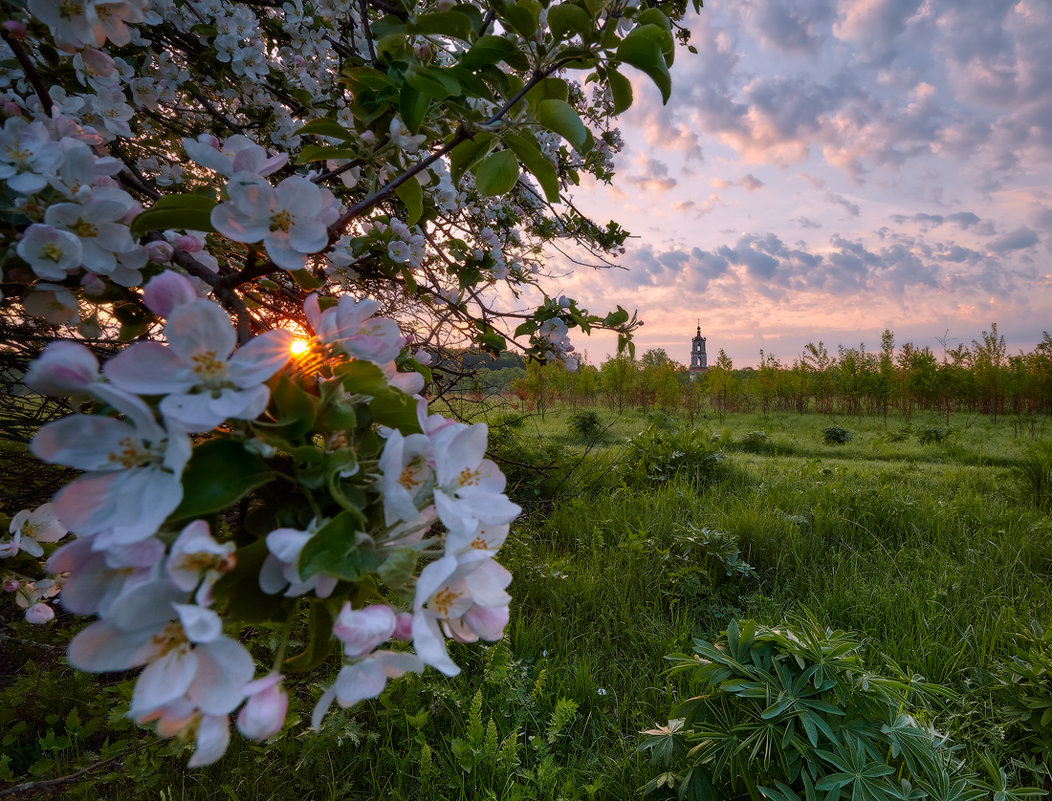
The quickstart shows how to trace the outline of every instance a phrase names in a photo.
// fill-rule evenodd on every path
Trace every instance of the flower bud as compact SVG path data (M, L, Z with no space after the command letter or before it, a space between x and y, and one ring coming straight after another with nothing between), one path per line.
M288 705L288 694L279 686L283 677L280 674L273 673L261 679L248 683L242 690L250 696L239 713L237 720L237 727L240 733L248 739L262 741L276 734L282 727L286 717Z
M27 29L25 25L15 20L8 20L3 22L0 26L8 36L14 39L25 39L27 35Z
M55 615L54 611L47 603L36 603L26 609L25 616L25 620L32 624L43 624L52 620Z
M154 263L163 264L170 262L174 253L174 249L173 245L165 241L158 240L150 242L145 245L149 260Z

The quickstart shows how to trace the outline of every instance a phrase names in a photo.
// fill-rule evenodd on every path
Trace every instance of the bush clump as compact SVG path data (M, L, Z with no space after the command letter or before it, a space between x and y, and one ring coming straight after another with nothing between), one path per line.
M571 433L581 439L590 440L595 440L602 434L602 423L598 414L594 411L583 411L577 413L572 416L569 422Z
M835 426L831 426L824 429L823 434L823 439L826 444L833 445L844 445L852 439L852 434L847 430L841 427Z
M770 453L772 450L772 444L767 433L761 430L755 430L749 432L744 435L739 442L740 449L746 452L753 453Z
M775 629L747 621L733 621L715 642L695 639L692 655L674 655L672 672L689 672L697 683L690 688L694 697L680 704L667 725L646 732L636 750L648 752L665 770L643 788L646 792L667 788L686 801L764 797L770 801L797 801L807 799L884 801L987 798L988 785L966 769L946 737L932 727L926 706L935 695L951 695L950 691L907 676L885 677L867 669L860 656L862 644L847 632L824 629L809 619Z
M618 466L618 474L627 486L642 488L678 477L702 484L713 484L725 475L724 454L710 441L705 441L692 429L679 427L667 430L652 425L628 440L624 454Z
M1052 445L1043 444L1029 448L1011 472L1011 480L1017 496L1022 502L1044 511L1052 511Z

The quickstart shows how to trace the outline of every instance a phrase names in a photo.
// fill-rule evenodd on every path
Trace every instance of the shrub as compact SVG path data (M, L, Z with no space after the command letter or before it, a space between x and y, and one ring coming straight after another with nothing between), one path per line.
M679 705L668 725L645 732L637 751L650 751L653 762L663 764L665 770L642 789L649 792L663 787L677 790L680 799L761 798L777 801L860 799L871 801L936 798L974 799L985 795L977 778L967 773L945 737L931 727L921 705L934 694L950 695L948 690L923 683L918 677L885 677L867 670L860 657L861 643L846 632L824 629L808 619L775 630L749 621L733 621L717 641L694 640L694 655L674 655L672 672L689 672L701 687L691 686L693 697Z
M831 426L824 429L823 434L823 439L826 444L833 445L844 445L852 439L852 434L844 428L835 426Z
M1029 448L1018 464L1012 469L1011 478L1016 494L1023 502L1045 511L1052 510L1052 445L1042 444Z
M572 416L569 422L569 426L573 434L582 439L593 440L598 438L602 432L602 423L598 414L594 411L584 411L576 413Z
M721 464L724 459L723 453L715 448L713 443L704 441L693 429L679 428L665 431L652 425L628 441L624 454L618 466L618 474L627 485L642 488L654 483L663 483L677 476L703 484L713 483L723 477L725 471Z
M647 420L651 427L659 428L669 430L675 428L675 420L667 413L660 410L655 410L647 413Z
M923 427L917 433L917 439L922 444L939 444L946 440L950 433L949 429L938 427Z
M747 433L742 437L739 443L741 450L751 453L769 453L772 449L772 444L766 432L759 430L755 430Z
M998 696L1004 717L1008 722L1008 733L1046 764L1052 764L1052 631L1046 631L1037 620L1031 622L1030 627L1016 635L1015 654L998 669Z

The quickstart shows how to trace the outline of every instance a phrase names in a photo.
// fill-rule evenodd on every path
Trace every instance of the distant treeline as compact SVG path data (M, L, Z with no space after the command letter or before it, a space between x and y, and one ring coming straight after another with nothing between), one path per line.
M800 356L788 365L761 352L760 368L735 369L730 358L721 350L709 370L692 379L689 370L669 358L663 349L648 350L638 361L623 357L609 359L598 367L584 363L572 374L557 364L513 364L497 359L492 367L480 362L474 374L458 383L457 390L480 395L501 392L513 394L521 404L541 411L555 401L578 405L604 404L619 411L627 406L685 411L690 416L709 410L717 412L788 410L857 415L897 413L908 420L915 410L966 411L997 416L1008 414L1052 414L1052 337L1045 331L1041 341L1030 353L1009 354L995 323L976 340L937 353L908 342L897 346L892 331L884 330L879 351L839 346L834 354L822 342L808 344Z

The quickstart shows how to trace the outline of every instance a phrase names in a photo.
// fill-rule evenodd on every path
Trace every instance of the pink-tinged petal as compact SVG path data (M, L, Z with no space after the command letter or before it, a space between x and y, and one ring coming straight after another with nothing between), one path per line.
M178 353L158 342L139 342L125 349L107 362L104 369L107 378L120 389L142 395L161 395L187 391L197 383L196 377L191 367Z
M167 317L176 307L197 301L198 297L193 285L185 276L171 270L167 270L152 278L145 286L143 292L143 299L146 306L155 314L162 317Z
M329 597L340 580L332 576L321 574L316 574L312 579L314 583L314 592L317 597L323 599Z
M221 556L227 552L211 537L208 522L201 520L196 520L184 527L172 546L171 554L165 564L165 572L172 584L184 591L189 592L195 589L200 581L202 569L199 565L199 555L212 556Z
M281 730L286 717L288 705L288 695L280 685L282 677L277 674L271 674L264 678L250 683L243 690L249 697L239 714L237 720L237 728L245 738L259 741L266 740Z
M264 246L269 257L277 266L288 271L296 271L304 268L307 263L307 256L303 253L292 248L289 243L288 234L280 231L268 232L264 239Z
M510 611L508 606L489 607L476 605L464 615L463 622L475 633L483 639L492 642L500 639L510 619Z
M337 691L335 682L327 688L320 697L312 713L311 722L312 729L316 732L320 731L322 720L328 711L336 697Z
M397 622L394 611L389 606L375 604L356 611L346 602L333 627L332 633L344 644L345 655L352 658L364 655L372 651L381 643L391 638Z
M99 672L122 671L144 664L146 660L141 653L144 644L148 642L153 632L145 629L127 631L117 628L109 621L97 621L78 633L70 643L67 653L68 662L76 669L87 672Z
M469 515L483 522L496 525L508 524L515 520L521 512L521 508L509 500L505 495L469 487L465 487L458 491L456 495L457 501Z
M197 674L188 692L188 698L203 711L210 714L227 714L237 708L242 702L245 696L243 688L251 680L255 670L254 660L244 647L230 638L222 637L212 642L196 647L195 652L198 656Z
M477 424L456 432L451 429L445 429L435 437L436 461L436 469L439 483L444 486L459 486L477 470L485 455L488 433L486 424ZM454 434L450 437L447 432Z
M81 476L59 491L54 500L60 514L72 531L85 536L97 534L107 528L114 516L110 496L121 477L119 473L113 472L92 473Z
M229 317L218 305L206 300L198 300L191 303L182 305L173 310L164 329L165 336L171 349L192 365L194 357L210 355L214 359L225 361L233 350L236 344L237 336Z
M203 715L199 724L195 752L186 765L191 768L202 767L213 764L224 755L230 741L229 721L227 717L223 716Z
M24 618L29 624L40 625L49 622L54 618L55 614L53 609L47 603L39 602L28 607L25 612Z
M218 615L215 611L191 604L181 604L177 603L172 605L178 616L187 637L192 643L211 643L222 636L222 624Z
M511 599L504 589L511 583L511 573L491 558L483 562L474 570L465 576L464 580L472 597L477 604L493 607L506 606Z
M188 436L179 432L169 432L163 463L165 469L177 475L181 474L192 453L192 442Z
M62 606L74 614L83 615L94 614L110 583L104 553L92 551L90 539L77 539L60 547L52 553L47 562L47 572L58 574L70 573L63 583L61 600Z
M144 469L118 474L118 481L113 485L110 498L106 499L111 505L110 509L100 511L94 520L104 524L97 531L100 543L107 547L118 544L129 544L154 535L171 512L177 508L182 498L183 491L180 476L156 469ZM86 476L75 481L70 487L85 480ZM109 529L103 533L102 528Z
M290 348L293 338L292 332L284 329L277 329L265 333L254 338L234 352L229 361L228 376L238 387L247 387L264 382L285 365L290 357Z
M321 323L323 313L320 308L317 293L311 293L306 299L303 306L306 319L311 328L315 333L319 333L319 327Z
M274 188L261 176L247 172L241 172L233 175L227 185L227 194L230 199L240 211L255 220L259 221L264 225L269 226L271 216L279 207L278 196Z
M282 528L273 531L266 536L266 543L271 553L283 562L295 564L303 547L312 535L307 532L286 528Z
M264 561L260 571L258 582L261 590L266 593L273 595L283 591L289 585L289 581L284 577L284 563L276 556L269 554Z
M174 394L164 398L159 407L169 428L189 433L200 433L209 431L224 422L228 415L215 410L215 400L209 391L190 394Z
M210 217L211 224L219 233L236 242L252 243L261 241L269 230L268 224L263 220L246 215L232 203L221 203L213 208Z
M150 663L143 671L136 683L129 711L130 716L139 717L174 701L183 696L193 681L198 668L198 658L194 650L184 644L174 648L160 658Z
M166 738L178 736L187 730L194 722L195 717L199 714L192 704L183 697L168 705L162 710L155 710L148 713L143 717L134 719L141 724L156 720L156 733L160 736Z
M317 217L321 211L324 203L322 192L318 185L308 179L301 176L292 176L281 181L275 189L276 205L281 208L290 210L298 219Z
M90 392L91 384L99 379L99 365L95 356L84 346L78 343L67 341L58 341L48 345L41 354L31 365L25 379L26 385L38 392L50 395L61 395Z
M319 220L300 217L301 212L297 212L297 218L295 223L288 232L288 241L291 248L299 253L315 253L326 247L328 243L328 228Z
M455 557L449 556L444 557L424 567L416 582L414 605L414 611L422 608L423 604L441 588L448 583L457 570L459 563Z
M242 390L224 389L218 398L213 398L211 408L225 418L245 420L254 420L265 410L270 396L269 388L264 383Z
M440 520L450 531L459 532L474 530L478 522L458 501L448 496L437 488L434 492L434 505Z
M173 605L187 601L188 592L180 591L164 579L155 579L138 585L122 594L115 605L108 620L116 627L130 631L143 630L153 633L175 619L176 615Z
M412 630L414 649L417 655L424 663L432 666L448 676L455 676L461 671L450 658L446 649L445 641L436 619L431 612L421 611L414 614Z
M343 667L338 675L335 685L337 689L337 700L341 707L350 707L365 699L375 698L379 696L386 684L387 678L382 666L376 661L370 658L356 664Z
M123 441L136 439L136 429L126 423L110 418L93 415L73 415L42 426L32 441L31 450L35 456L45 462L61 464L81 470L114 470L121 466L111 455L120 453L124 449ZM66 517L59 511L60 517Z
M398 678L408 672L422 672L426 665L414 654L405 652L377 651L372 658L380 663L388 678Z

